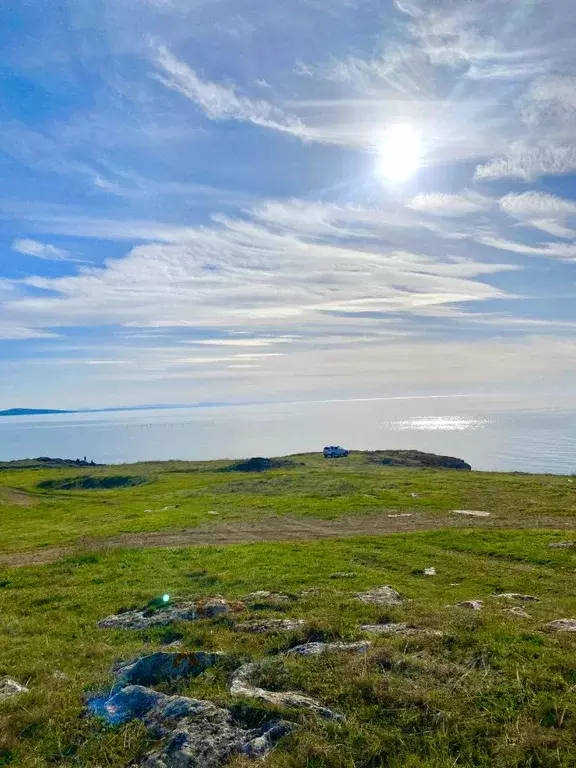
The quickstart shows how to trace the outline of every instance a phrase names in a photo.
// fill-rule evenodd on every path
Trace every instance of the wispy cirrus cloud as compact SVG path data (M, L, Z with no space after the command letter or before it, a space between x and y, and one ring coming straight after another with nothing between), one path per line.
M304 126L296 117L285 114L281 109L262 99L254 99L238 94L234 85L224 85L208 80L203 79L189 66L175 57L167 48L162 46L158 49L155 60L160 72L154 74L155 79L167 87L178 92L198 105L210 120L232 120L251 123L266 128L299 136L304 136Z
M40 242L32 239L25 238L23 239L16 239L12 244L12 250L17 253L34 257L49 260L64 261L75 260L69 252L53 245Z

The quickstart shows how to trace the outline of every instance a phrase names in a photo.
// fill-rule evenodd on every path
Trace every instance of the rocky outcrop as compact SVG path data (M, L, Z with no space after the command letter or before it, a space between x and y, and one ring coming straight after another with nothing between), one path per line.
M371 463L402 467L418 468L451 469L469 471L471 470L471 465L459 458L423 452L415 450L382 450L380 451L366 452L366 460Z
M122 629L141 630L157 626L165 626L176 621L191 621L199 619L210 619L219 616L244 610L245 606L241 601L230 602L219 596L201 599L195 602L189 601L169 602L148 606L142 609L125 611L106 617L98 622L98 627L104 629Z
M296 692L279 692L266 690L252 684L251 679L259 669L255 663L249 663L236 670L231 677L230 691L233 695L251 698L277 706L285 708L298 709L306 709L328 720L339 721L344 719L342 715L327 708L314 699Z
M526 618L530 618L530 614L527 613L523 608L519 607L512 607L504 610L504 612L516 617Z
M121 666L117 671L117 679L112 691L114 694L123 688L134 685L141 686L149 686L164 682L178 679L198 676L225 658L224 654L218 653L210 653L201 651L189 653L160 651L151 655L143 657L127 665Z
M549 544L549 548L556 549L567 549L576 548L576 541L564 541L560 542L553 542Z
M558 619L550 622L546 624L546 628L554 631L569 632L576 632L576 619Z
M402 596L395 590L391 587L386 585L387 586L376 587L371 590L364 592L356 593L355 598L364 603L378 605L382 606L399 605L403 602Z
M464 608L472 610L481 610L484 604L482 600L466 600L468 601L463 601L456 604L456 607Z
M234 755L244 755L250 757L262 757L273 748L280 738L290 733L297 726L284 720L274 719L259 728L252 728L235 717L231 710L218 706L211 702L176 696L169 696L141 686L129 686L110 697L96 714L111 724L123 723L136 718L141 718L153 737L166 739L162 747L146 756L139 764L145 768L216 768L224 764Z
M273 618L269 619L253 620L237 624L233 627L235 631L253 633L257 634L271 632L290 632L302 629L305 625L305 621L300 619L278 619Z
M387 624L365 625L360 626L360 630L371 634L386 635L416 635L416 634L432 636L443 636L441 631L424 628L413 627L406 623L385 623Z
M366 653L372 644L367 641L359 641L350 643L338 642L327 643L321 642L313 642L299 645L292 648L287 651L287 655L306 656L313 656L331 652L343 652Z
M109 616L98 622L98 627L104 629L118 629L141 630L157 626L164 626L177 621L190 621L198 619L195 603L191 602L183 602L178 604L168 604L164 607L157 610L149 609L132 610Z
M499 599L514 600L522 601L527 602L539 602L540 598L534 596L521 594L522 593L503 593L499 594L495 594L494 597Z
M29 689L25 686L19 683L13 679L8 677L0 678L0 702L19 694L28 692Z

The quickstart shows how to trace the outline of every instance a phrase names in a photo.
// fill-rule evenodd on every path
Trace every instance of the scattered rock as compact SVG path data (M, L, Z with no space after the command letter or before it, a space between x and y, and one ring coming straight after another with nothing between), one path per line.
M252 662L241 667L234 672L231 679L230 690L231 694L255 699L281 707L309 710L328 720L339 721L344 719L342 715L325 707L314 699L296 692L279 692L269 691L259 687L253 686L250 682L251 677L257 669L257 665Z
M22 685L13 679L8 677L0 678L0 702L21 693L25 693L29 690L26 686Z
M181 640L175 640L162 646L161 650L166 650L166 651L174 649L178 649L182 647L183 645L183 641Z
M576 541L564 541L560 542L553 542L549 544L549 548L558 549L565 549L576 548Z
M530 614L527 613L523 608L519 607L513 607L508 609L503 612L510 614L514 616L525 618L530 618Z
M215 516L219 515L219 512L214 510L211 510L206 513L209 515Z
M534 596L526 595L518 593L502 593L500 594L495 594L494 597L499 599L516 600L528 602L539 602L540 598Z
M480 610L484 604L482 600L466 600L468 601L463 601L456 604L456 608L457 607L465 608L473 610Z
M480 517L482 518L491 516L489 512L474 510L453 510L453 514L465 515L469 516Z
M279 632L289 632L301 629L305 626L305 621L300 619L273 619L252 620L238 624L234 626L235 631L254 633Z
M412 513L403 513L401 514L388 514L387 517L390 518L405 518L412 517Z
M381 586L365 592L356 593L355 595L356 599L364 603L379 605L398 605L402 603L403 599L401 595L390 586Z
M306 597L314 595L317 595L321 590L318 588L310 588L312 589L305 590L299 593L301 597Z
M251 757L262 757L273 748L279 739L293 731L296 725L282 720L273 720L258 728L250 728L233 715L232 711L209 702L177 696L169 696L141 686L130 686L111 697L96 711L93 707L93 712L112 724L124 723L137 717L142 718L146 726L156 738L168 738L163 747L145 757L140 764L143 768L166 768L170 766L181 768L216 768L224 764L235 754L241 754Z
M411 494L412 499L413 498L419 498L420 496L420 494L413 492Z
M334 580L339 579L347 579L354 578L358 575L354 572L336 572L331 574L330 574L329 578Z
M559 620L555 620L546 624L546 628L555 631L576 632L576 619L561 619Z
M130 664L120 667L117 671L117 680L112 690L113 694L128 686L148 686L171 680L197 676L213 666L225 657L221 653L209 653L201 651L193 653L184 653L160 651L141 658Z
M128 611L107 617L98 622L98 627L101 628L142 630L157 626L164 626L176 621L190 621L198 619L195 604L191 602L184 602L179 604L167 604L165 608L161 608L155 611L146 609Z
M423 573L427 576L433 576L437 575L437 573L435 567L429 567L424 569Z
M216 597L203 599L196 602L195 606L197 614L201 618L214 618L220 615L225 615L231 612L239 612L245 609L245 605L241 601L229 602L220 596L214 596Z
M336 642L331 643L313 642L304 644L293 647L287 651L287 655L298 655L302 656L317 655L330 652L349 652L366 653L370 647L371 643L367 641L359 641L350 643Z
M245 603L251 606L262 604L279 603L286 603L290 602L292 598L286 594L276 593L269 591L261 590L248 594L243 599Z
M361 631L373 634L386 635L411 635L418 634L432 636L441 636L444 634L440 631L423 628L412 627L406 623L385 623L387 624L367 625L360 626Z

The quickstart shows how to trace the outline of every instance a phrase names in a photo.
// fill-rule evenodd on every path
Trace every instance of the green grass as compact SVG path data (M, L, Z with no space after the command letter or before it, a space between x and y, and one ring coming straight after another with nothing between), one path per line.
M298 466L256 474L220 471L230 462L141 464L120 467L1 470L0 475L0 553L73 545L77 554L44 566L0 569L0 672L28 685L30 692L0 703L0 764L21 768L126 768L152 748L152 741L139 721L113 728L83 714L86 693L111 686L114 664L156 651L162 644L180 638L184 648L225 651L230 660L200 677L162 689L226 704L234 703L226 686L230 672L241 661L260 660L262 680L273 688L303 691L346 715L345 724L331 724L301 713L285 713L301 726L263 761L264 768L568 768L576 766L576 635L546 632L548 620L576 617L576 559L573 550L550 549L549 543L574 534L545 529L555 520L569 525L576 517L576 493L571 477L400 469L373 465L358 453L344 460L326 461L316 455L292 457ZM352 539L163 550L99 549L99 539L121 534L166 531L288 515L332 519L342 516L383 515L392 510L424 515L440 527L434 531ZM287 635L251 635L234 632L230 617L138 632L99 630L97 620L122 608L139 607L164 593L189 599L220 594L232 599L262 589L291 593L296 599L281 609L245 611L240 620L266 616L305 618L306 629ZM282 657L287 647L310 639L361 639L358 625L386 620L405 621L444 632L443 636L378 637L366 657L337 654L316 658ZM354 601L353 592L389 583L409 599L402 605L382 610ZM443 529L453 508L491 511L490 528ZM492 595L501 591L535 594L542 601L524 605L531 618L512 617ZM446 607L467 599L485 599L481 612ZM423 568L435 566L436 577L423 576ZM99 480L125 487L95 488ZM138 485L125 484L125 477L146 481ZM311 587L320 592L301 597Z
M220 472L230 462L170 462L83 469L22 469L0 471L0 511L2 527L0 553L75 544L78 540L152 531L173 531L215 522L206 512L218 510L218 522L256 519L272 515L310 516L327 519L365 514L373 515L393 510L421 512L437 516L441 523L448 511L457 508L487 510L507 525L533 518L572 518L576 513L576 495L572 477L402 469L371 465L361 453L346 459L327 461L314 454L294 457L301 466L257 474ZM69 483L74 477L81 486L86 475L94 479L133 476L148 482L137 486L106 490L41 488L42 483ZM16 500L12 489L22 492Z
M276 768L377 766L426 768L473 767L568 768L576 763L576 701L575 636L545 632L546 621L576 615L576 578L573 552L547 548L554 536L551 532L439 531L430 533L291 544L265 544L158 551L118 551L73 557L48 566L0 571L0 671L28 684L30 692L0 705L0 736L5 762L23 768L58 766L125 767L151 747L149 739L139 722L115 729L82 715L85 692L111 685L113 664L156 650L160 644L181 637L185 648L227 651L231 663L165 690L230 704L226 679L237 660L264 659L266 679L275 687L304 691L347 715L344 725L328 724L311 716L297 716L302 727L267 758L264 765ZM98 630L96 620L123 607L138 606L165 592L175 596L197 597L219 593L234 599L261 588L295 594L312 587L320 593L299 598L282 611L254 611L254 615L303 617L309 621L308 629L286 636L253 636L232 632L230 618L184 624L143 632ZM408 621L444 631L444 637L378 638L367 657L331 656L322 658L282 659L278 653L305 639L359 638L358 625L385 619ZM403 606L381 609L352 600L352 592L389 583L410 599ZM511 618L491 595L501 591L524 591L542 597L541 603L526 605L532 619ZM486 608L478 613L445 607L468 598L486 599ZM419 575L422 568L433 565L439 573L434 579ZM334 572L355 572L353 579L331 579Z

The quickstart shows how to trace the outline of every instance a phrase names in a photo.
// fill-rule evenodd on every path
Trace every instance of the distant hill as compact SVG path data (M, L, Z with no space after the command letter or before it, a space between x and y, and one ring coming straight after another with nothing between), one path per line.
M0 416L16 416L35 415L58 414L72 413L74 411L53 409L38 409L16 408L9 409L0 411Z

